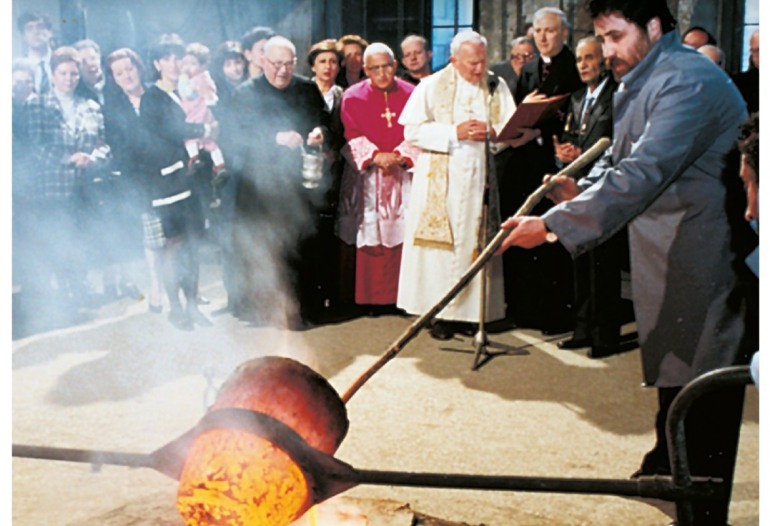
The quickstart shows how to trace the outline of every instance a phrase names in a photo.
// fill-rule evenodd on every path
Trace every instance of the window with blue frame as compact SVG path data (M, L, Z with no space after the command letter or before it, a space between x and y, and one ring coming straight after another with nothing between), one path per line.
M474 28L474 0L432 0L432 32L431 39L433 55L432 62L433 72L445 66L449 61L451 39L460 31Z
M749 68L749 61L751 52L750 47L750 37L759 27L759 0L747 0L745 6L744 26L743 35L742 65L741 70L744 71Z

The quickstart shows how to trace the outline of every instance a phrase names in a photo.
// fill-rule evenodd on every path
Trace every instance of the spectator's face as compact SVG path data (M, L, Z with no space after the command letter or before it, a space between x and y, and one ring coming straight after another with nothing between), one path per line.
M262 62L264 54L264 46L268 39L262 39L255 42L250 49L244 50L244 55L249 64L257 68L261 71L262 69Z
M322 52L316 55L312 68L311 68L316 77L325 83L334 82L339 71L340 67L337 53L329 51L327 52Z
M350 74L359 74L363 65L363 49L359 44L352 43L343 45L343 62L347 72Z
M24 27L23 37L25 42L29 48L37 50L42 52L48 48L52 34L51 30L48 28L43 20L34 20L26 23Z
M428 69L428 62L431 56L430 52L426 50L422 42L416 39L411 39L406 41L401 45L402 55L402 64L409 72L416 73L420 73L427 69Z
M101 66L101 56L92 48L84 48L79 51L80 61L80 72L83 79L88 85L92 86L103 80L103 74Z
M686 34L683 40L683 44L693 48L693 49L697 49L708 43L708 35L704 31L698 30L693 30Z
M594 33L602 42L604 56L616 80L620 79L638 65L649 52L653 44L650 36L638 26L617 13L612 13L598 16L594 21Z
M534 46L527 42L520 42L511 48L511 60L512 66L517 75L520 74L524 64L533 60L536 58Z
M533 22L535 44L543 57L552 57L557 55L562 49L567 36L566 28L562 28L561 19L557 14L547 13L541 16Z
M577 67L582 83L589 85L597 85L603 70L603 60L601 44L597 42L587 41L578 45L576 52L576 59Z
M262 67L265 77L271 85L278 89L285 89L289 84L292 78L296 60L291 50L284 47L273 47L263 56Z
M233 83L240 83L243 77L245 66L244 60L240 58L229 58L224 61L223 68L223 74L227 80Z
M180 69L181 73L185 75L189 78L191 78L203 71L203 68L197 57L191 54L187 54L181 59Z
M141 75L139 70L130 58L126 57L115 61L110 65L110 69L117 85L126 93L136 93L141 85Z
M79 69L77 63L73 61L68 61L58 64L53 72L52 81L54 88L62 94L69 95L73 93L79 81L80 77Z
M181 71L180 67L181 59L176 55L172 53L154 62L155 67L159 73L160 79L165 82L172 84L174 87L178 82Z
M390 89L395 82L395 61L386 53L378 53L367 56L366 63L364 69L371 82L372 86L383 91Z
M486 48L482 43L464 42L460 46L455 56L450 57L450 60L462 78L471 83L476 84L482 81L486 68Z
M758 178L755 170L746 161L746 155L741 155L741 164L740 175L743 182L747 198L747 207L745 213L745 217L746 221L759 220L759 198Z
M34 80L34 76L31 71L23 70L13 70L12 77L12 89L13 99L19 102L25 102L34 91L35 87Z
M750 59L756 68L759 68L759 32L755 32L750 39Z

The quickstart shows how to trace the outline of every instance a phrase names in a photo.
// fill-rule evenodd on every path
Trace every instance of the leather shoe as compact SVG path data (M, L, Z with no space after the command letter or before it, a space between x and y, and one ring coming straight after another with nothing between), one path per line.
M191 323L204 327L210 327L214 324L202 313L197 309L188 309L188 318Z
M608 346L603 346L593 345L586 355L590 358L601 358L610 356L616 354L620 354L620 349L616 347Z
M640 466L630 477L632 479L636 479L643 476L668 475L671 475L671 471L668 457L666 453L660 449L656 448L646 453Z
M570 327L555 325L551 326L546 326L541 329L541 333L546 336L550 336L562 334L572 331L574 327Z
M180 309L176 309L169 312L168 318L169 322L175 327L180 330L187 331L193 330L193 324L185 312Z
M572 350L576 349L590 346L591 344L589 340L585 338L574 338L574 337L567 340L562 341L557 344L557 348L565 350Z
M445 322L434 322L429 331L431 336L435 339L441 340L443 341L451 339L454 335L454 331L452 327L449 323Z

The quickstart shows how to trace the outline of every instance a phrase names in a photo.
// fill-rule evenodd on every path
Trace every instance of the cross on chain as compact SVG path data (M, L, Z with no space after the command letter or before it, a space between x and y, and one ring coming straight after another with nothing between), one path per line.
M381 117L385 118L387 121L387 127L391 129L392 125L391 118L397 116L397 113L393 112L390 111L389 107L386 106L385 112L381 114Z
M396 112L391 112L388 103L388 95L387 91L383 91L385 106L385 112L380 115L387 120L387 127L392 128L391 118L397 116Z

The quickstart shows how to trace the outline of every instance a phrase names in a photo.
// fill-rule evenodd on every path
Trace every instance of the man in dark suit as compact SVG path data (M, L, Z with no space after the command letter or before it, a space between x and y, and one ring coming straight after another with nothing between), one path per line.
M263 75L246 81L238 87L232 101L232 121L229 125L227 144L232 145L227 157L233 159L233 170L239 173L236 190L233 222L234 272L234 288L237 297L230 302L234 315L243 321L254 323L273 323L293 329L303 329L305 322L313 322L320 311L316 282L319 254L309 250L316 232L317 211L316 204L322 193L303 186L303 146L321 147L325 139L327 119L324 100L314 82L295 74L296 48L292 42L281 36L274 36L265 43L261 60Z
M739 73L733 76L733 81L743 97L746 103L749 114L759 111L759 31L758 29L750 36L750 57L749 68L744 72Z
M515 325L539 329L547 335L569 332L573 327L572 261L567 252L560 245L546 245L532 251L512 250L504 255L504 272L508 320ZM564 45L570 31L566 16L560 9L547 7L538 10L533 16L534 40L541 57L524 65L516 87L515 100L518 105L525 96L535 90L548 96L571 93L583 88L576 66L574 54ZM557 115L540 125L541 136L516 149L506 164L500 183L501 195L501 210L504 217L512 215L531 192L539 186L545 173L555 173L556 169L552 136L560 133L563 126L562 118ZM543 201L532 212L537 215L544 213L552 204Z
M533 41L525 35L514 39L511 44L510 55L510 59L491 66L491 70L497 75L503 78L508 86L513 95L516 91L516 87L524 65L535 60L538 56L536 47Z
M621 295L621 264L627 249L626 233L625 229L592 250L574 259L575 299L575 326L572 338L558 343L559 348L568 349L590 347L588 356L594 358L604 357L619 352L620 327L622 320L623 305ZM612 138L612 97L618 85L605 68L601 42L594 37L586 37L577 44L576 51L577 69L586 88L573 94L568 107L562 139L553 136L556 157L560 163L568 164L603 137ZM577 178L583 178L590 170L593 163L578 173Z

